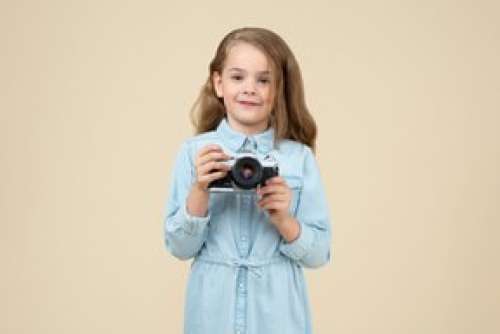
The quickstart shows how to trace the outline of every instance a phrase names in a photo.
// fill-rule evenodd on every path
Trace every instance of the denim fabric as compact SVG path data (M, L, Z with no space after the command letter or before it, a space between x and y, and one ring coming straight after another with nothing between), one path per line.
M186 292L184 330L185 334L224 334L228 333L251 334L299 334L312 333L310 309L303 268L315 268L325 265L330 259L331 225L327 203L316 159L308 146L291 140L274 141L274 132L272 128L250 137L232 129L224 118L216 130L191 137L181 145L174 164L164 218L164 233L166 249L174 256L182 260L192 259ZM220 145L229 156L247 149L260 156L271 154L278 162L279 172L292 190L290 212L298 221L301 227L299 238L288 244L268 220L268 214L257 206L257 197L254 191L219 193L210 193L208 213L206 217L191 216L186 209L186 199L195 176L194 161L199 148L212 143Z

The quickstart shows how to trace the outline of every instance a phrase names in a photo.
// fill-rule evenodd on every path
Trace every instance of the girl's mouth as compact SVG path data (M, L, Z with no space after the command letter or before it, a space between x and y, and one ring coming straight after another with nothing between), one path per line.
M252 102L244 101L239 101L239 103L245 106L258 106L261 104Z

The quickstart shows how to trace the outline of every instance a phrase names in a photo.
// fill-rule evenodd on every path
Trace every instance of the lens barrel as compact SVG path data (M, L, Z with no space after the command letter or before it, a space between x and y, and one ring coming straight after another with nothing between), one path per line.
M236 160L235 164L233 166L231 171L232 175L234 181L237 186L243 189L250 189L254 188L261 182L262 178L262 166L260 162L256 159L252 157L247 156Z

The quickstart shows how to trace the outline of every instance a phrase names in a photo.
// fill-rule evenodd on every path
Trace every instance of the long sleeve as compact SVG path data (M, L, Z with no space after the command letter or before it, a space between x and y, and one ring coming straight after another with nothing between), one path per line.
M206 238L207 232L207 225L210 219L209 213L206 217L198 217L190 215L187 211L186 205L186 201L194 176L192 160L190 158L189 145L186 141L181 147L176 157L170 181L170 188L166 206L166 211L164 217L164 228L165 246L170 253L181 260L186 260L195 256L201 248Z
M291 243L282 240L280 246L280 251L287 256L296 261L302 266L310 268L317 268L329 262L330 258L331 226L328 207L324 190L321 180L319 169L315 157L310 149L306 146L305 153L303 175L303 183L299 198L296 216L301 228L299 237Z

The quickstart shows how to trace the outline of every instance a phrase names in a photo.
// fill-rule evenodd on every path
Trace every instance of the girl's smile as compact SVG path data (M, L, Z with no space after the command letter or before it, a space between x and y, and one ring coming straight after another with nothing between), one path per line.
M239 101L240 104L244 106L252 107L261 106L261 103L254 102L248 101Z

